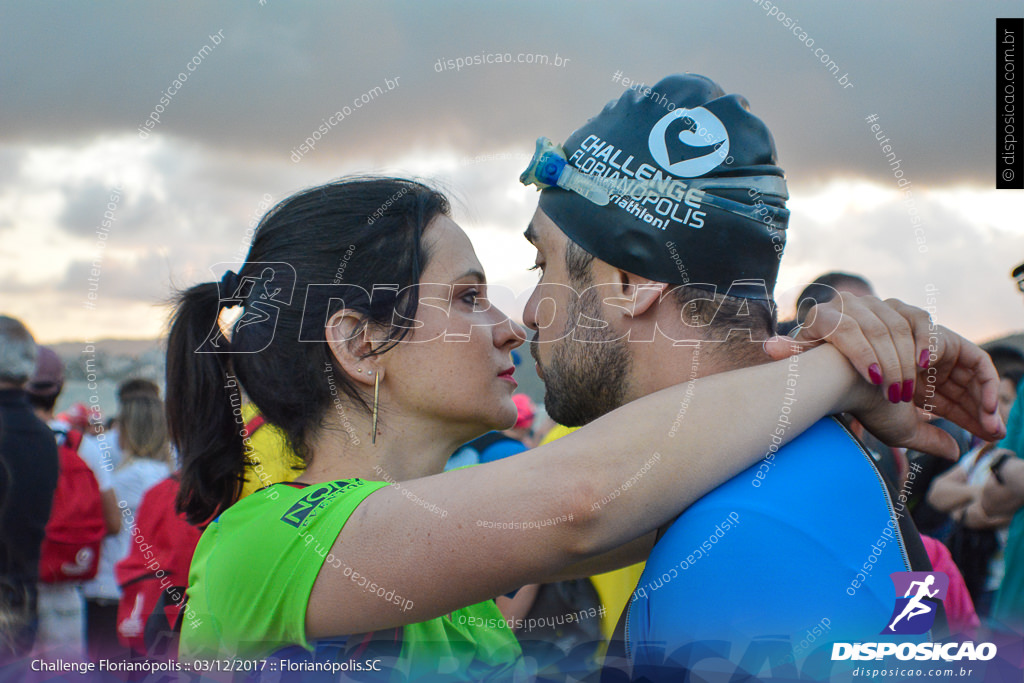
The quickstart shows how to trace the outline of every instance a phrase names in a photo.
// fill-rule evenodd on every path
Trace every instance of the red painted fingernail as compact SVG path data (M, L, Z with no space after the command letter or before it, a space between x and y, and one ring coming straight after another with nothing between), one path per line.
M923 369L928 368L930 356L929 351L926 349L921 352L919 359L919 366Z
M868 372L871 382L876 385L881 385L883 380L879 365L876 362L868 367Z
M914 380L904 380L902 387L902 402L911 402L913 398L914 390Z
M891 403L895 404L900 402L901 398L901 393L900 384L897 382L890 385L888 391L888 397Z

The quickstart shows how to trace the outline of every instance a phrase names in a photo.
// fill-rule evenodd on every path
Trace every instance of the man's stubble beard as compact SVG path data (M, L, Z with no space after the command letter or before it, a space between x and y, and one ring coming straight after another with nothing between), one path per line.
M556 423L570 427L583 426L624 404L632 361L625 339L614 339L615 333L607 327L593 327L577 325L581 315L603 322L597 291L592 288L585 288L583 296L569 303L566 327L561 340L554 342L550 363L542 366L545 384L545 407L549 415ZM539 365L536 335L529 349Z

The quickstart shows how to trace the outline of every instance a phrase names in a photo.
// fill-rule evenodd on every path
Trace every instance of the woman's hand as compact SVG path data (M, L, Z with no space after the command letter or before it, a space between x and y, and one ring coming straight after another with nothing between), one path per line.
M998 376L987 354L974 344L944 327L936 325L925 311L894 299L882 301L873 296L857 297L842 292L835 300L813 307L807 321L792 338L776 337L765 342L765 351L773 358L778 360L828 342L843 354L866 381L879 387L858 409L851 410L871 432L892 446L904 446L954 457L952 438L927 423L927 418L933 415L946 418L986 440L996 440L1006 433L997 411ZM922 409L917 415L911 403Z
M844 412L848 412L858 419L868 431L889 446L912 449L956 460L960 454L958 445L951 435L931 423L931 419L927 412L919 409L910 403L898 402L894 404L874 387L860 380L848 398L848 406Z
M816 305L810 311L803 325L797 328L790 338L809 348L828 342L833 345L846 356L865 380L882 387L885 394L892 403L911 402L917 370L928 367L929 358L928 351L930 318L926 312L893 299L884 302L873 296L858 297L847 293L840 293L837 297L826 303ZM778 344L769 340L765 350L776 359L787 357L789 353L779 356L772 352Z

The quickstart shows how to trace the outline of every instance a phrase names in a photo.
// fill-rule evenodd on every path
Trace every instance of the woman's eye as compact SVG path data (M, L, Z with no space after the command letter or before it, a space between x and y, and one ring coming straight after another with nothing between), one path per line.
M481 298L481 294L478 290L472 289L474 290L469 290L461 296L461 299L468 304L476 306L477 300Z
M544 268L543 264L535 264L535 265L529 268L528 267L528 271L540 271L538 275L540 277L544 276L543 275L543 268Z

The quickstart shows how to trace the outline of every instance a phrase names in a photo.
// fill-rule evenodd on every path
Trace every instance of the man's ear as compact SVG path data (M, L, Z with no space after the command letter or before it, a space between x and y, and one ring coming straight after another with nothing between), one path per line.
M369 355L376 346L368 329L365 316L350 309L342 309L330 317L325 328L325 337L337 365L351 378L363 384L372 385L374 374L380 371L379 357Z
M604 302L623 312L624 317L637 318L647 313L661 299L668 288L668 284L658 282L612 266L603 261L595 259L592 273L594 281L600 286Z
M669 286L665 283L658 282L618 269L618 283L621 288L621 297L629 303L624 307L629 317L636 318L645 314L662 299Z

